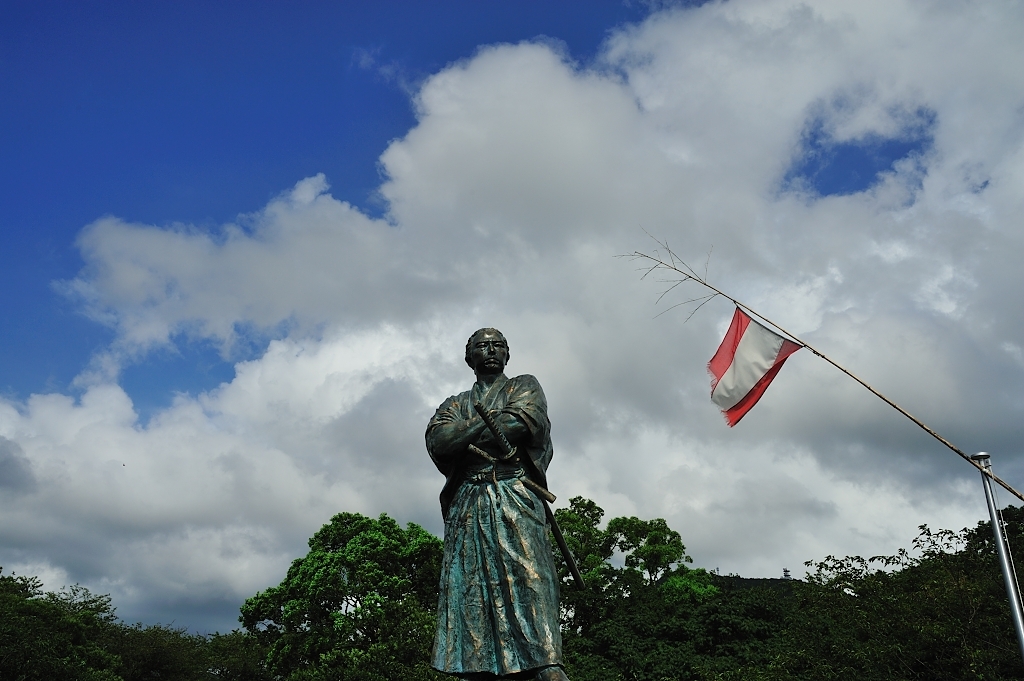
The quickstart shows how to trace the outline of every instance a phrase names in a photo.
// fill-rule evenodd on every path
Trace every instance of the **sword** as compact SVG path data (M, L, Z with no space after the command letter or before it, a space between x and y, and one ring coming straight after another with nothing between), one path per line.
M585 588L585 583L576 563L570 552L563 535L547 502L555 500L555 496L543 487L527 477L521 480L526 486L538 494L541 500L547 520L557 544L577 585L581 588ZM472 405L497 440L503 452L502 460L512 458L516 451L493 418L478 401ZM470 445L474 452L483 452L476 447ZM493 458L488 456L484 458Z

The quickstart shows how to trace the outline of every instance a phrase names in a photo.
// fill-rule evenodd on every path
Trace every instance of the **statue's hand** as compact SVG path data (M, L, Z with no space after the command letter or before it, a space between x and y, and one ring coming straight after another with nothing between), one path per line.
M515 447L528 442L529 432L521 420L514 415L504 412L496 412L495 419L499 428L509 442Z

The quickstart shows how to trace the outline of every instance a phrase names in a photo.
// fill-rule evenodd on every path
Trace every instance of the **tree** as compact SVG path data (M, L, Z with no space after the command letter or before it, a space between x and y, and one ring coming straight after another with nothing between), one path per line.
M429 667L429 653L434 634L442 544L440 540L413 523L403 529L384 513L377 520L353 513L337 514L310 539L308 555L293 562L283 582L248 599L242 607L241 623L268 649L267 660L270 673L289 680L340 679L366 681L398 679L445 679Z
M689 568L681 539L660 520L612 519L603 531L599 525L604 512L591 501L577 498L556 513L571 549L586 575L588 589L577 591L567 579L563 580L565 656L574 681L694 679L724 681L784 681L855 678L866 681L917 679L1024 679L1024 675L988 521L958 532L921 527L912 549L891 556L828 558L807 564L811 569L805 580L724 577ZM1003 513L1013 554L1024 555L1024 511L1010 506ZM612 566L616 553L623 567Z
M186 629L160 625L145 626L141 624L129 625L120 622L107 629L101 640L105 649L117 655L120 661L115 670L124 681L141 681L153 679L164 681L193 681L216 678L208 672L211 665L208 654L208 642L204 636L189 633Z
M989 522L956 533L948 530L933 531L924 525L913 544L916 556L902 549L894 556L830 558L808 564L815 570L796 590L798 599L789 620L787 644L782 650L782 664L788 675L774 678L937 679L1021 679L1024 675ZM1011 547L1016 555L1022 555L1022 510L1012 507L1005 510Z
M613 518L602 529L603 509L579 496L555 513L588 585L577 589L559 553L565 662L573 681L786 681L854 678L869 681L900 679L1024 679L990 527L987 521L959 532L922 528L911 549L891 556L828 558L812 563L805 580L725 577L690 567L681 536L660 519ZM263 681L382 680L434 681L447 678L429 668L442 550L441 541L412 523L404 529L384 514L376 519L342 512L310 538L308 555L293 562L283 582L246 600L240 619L248 630L204 637L166 626L127 625L117 619L109 596L95 595L79 585L45 594L38 578L0 575L0 680L132 681L154 679ZM1011 507L1003 511L1013 554L1024 555L1024 511Z
M94 594L78 584L53 592L43 593L40 579L33 577L0 575L0 678L4 681L56 680L63 681L136 681L159 679L163 681L198 681L203 680L258 681L271 679L261 664L265 654L253 638L242 631L208 637L190 634L187 630L159 625L125 624L117 618L109 596Z
M98 641L101 633L115 621L109 596L95 596L82 587L76 586L62 592L43 594L41 581L35 577L0 575L0 678L13 681L65 679L69 681L121 681L114 671L120 660L101 646Z
M738 588L702 569L691 569L680 534L670 528L663 519L644 520L634 517L612 518L603 531L599 526L604 513L594 502L578 497L570 500L570 508L557 510L555 515L586 580L587 589L579 589L570 581L564 562L558 557L562 576L563 634L566 664L574 681L609 681L621 679L689 679L767 659L785 611L785 594L776 589ZM615 567L611 560L618 554L623 567Z
M216 633L206 639L206 648L207 670L211 677L220 681L269 681L273 678L265 666L266 650L252 634L238 629L227 634Z

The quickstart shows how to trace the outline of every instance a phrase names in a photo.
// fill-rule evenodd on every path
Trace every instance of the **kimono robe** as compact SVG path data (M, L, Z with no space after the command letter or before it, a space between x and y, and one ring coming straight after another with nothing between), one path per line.
M521 482L527 476L546 488L545 472L552 456L546 400L537 379L527 374L510 379L501 374L488 390L478 381L471 390L444 400L427 426L426 445L434 464L448 477L440 499L446 526L433 665L439 671L459 675L490 673L499 676L562 663L558 603L558 583L542 501ZM526 427L530 435L517 445L519 463L493 463L457 447L443 426L474 417L476 400L486 409L515 415Z

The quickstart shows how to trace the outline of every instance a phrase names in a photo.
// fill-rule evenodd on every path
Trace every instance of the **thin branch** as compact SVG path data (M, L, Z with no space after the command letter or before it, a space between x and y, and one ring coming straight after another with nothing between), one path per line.
M660 294L656 300L655 305L659 304L664 297L666 295L677 287L685 282L685 280L679 280L674 283L667 289ZM691 301L685 301L679 304L684 304L687 302L693 302Z
M661 268L661 265L656 264L648 268L642 267L637 270L644 271L644 273L641 277L641 280L645 279L649 274Z
M696 309L698 309L711 299L717 296L717 294L710 294L708 295L695 298L675 304L664 310L655 316L655 318L660 317L660 316L677 307L700 300L704 301L699 304Z
M694 308L684 321L684 324L702 307L707 303L716 298L718 294L711 294L701 303Z

